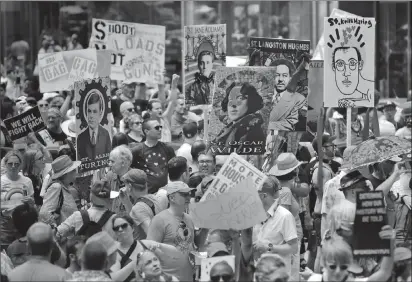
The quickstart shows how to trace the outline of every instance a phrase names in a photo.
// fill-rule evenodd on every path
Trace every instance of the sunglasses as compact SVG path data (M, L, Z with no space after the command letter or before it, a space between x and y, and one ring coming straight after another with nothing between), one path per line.
M328 268L331 270L336 270L339 266L340 270L344 271L348 269L348 265L338 265L340 266L333 264L329 265L328 264Z
M20 166L20 163L8 163L6 164L10 167L16 167Z
M124 230L130 225L127 223L125 223L117 226L113 226L113 230L117 232L118 231L119 231L121 227L123 231Z
M214 282L218 282L222 279L225 282L230 282L232 279L232 275L218 275L214 276L211 276L211 281Z
M159 125L160 126L155 126L154 129L159 131L162 130L163 127Z
M186 238L189 234L189 229L188 231L187 226L185 222L183 221L181 221L179 225L179 227L183 229L183 234Z
M134 112L134 108L131 108L127 109L127 111L132 112Z
M48 107L48 104L38 104L39 107L43 108L44 107Z

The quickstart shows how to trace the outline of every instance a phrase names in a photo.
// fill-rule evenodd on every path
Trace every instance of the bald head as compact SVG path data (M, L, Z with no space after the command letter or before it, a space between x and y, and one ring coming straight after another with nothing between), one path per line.
M39 222L32 225L27 232L27 236L28 244L31 250L32 255L43 256L50 256L53 244L53 237L52 230L50 226L41 222Z
M97 241L88 241L83 249L82 258L83 269L100 271L105 269L107 257L107 253L103 245Z

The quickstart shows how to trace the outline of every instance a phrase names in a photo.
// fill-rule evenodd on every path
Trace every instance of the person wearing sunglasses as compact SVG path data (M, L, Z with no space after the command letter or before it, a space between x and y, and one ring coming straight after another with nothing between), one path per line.
M140 169L147 173L148 181L148 185L149 193L153 194L166 185L168 181L168 171L167 164L169 160L176 156L174 150L171 146L160 141L162 134L163 127L161 125L158 120L148 119L143 122L142 128L146 138L144 142L138 144L132 148L133 157L132 168Z
M128 132L127 133L128 142L129 144L133 143L137 143L144 142L146 138L145 137L142 128L143 120L141 116L137 114L133 114L126 119L126 120Z
M127 118L136 113L135 111L135 107L133 103L129 101L124 101L120 106L120 112L122 116L122 119L120 120L119 127L119 131L123 133L126 133Z
M210 278L209 282L235 282L235 274L233 268L225 261L223 260L214 264L210 271Z

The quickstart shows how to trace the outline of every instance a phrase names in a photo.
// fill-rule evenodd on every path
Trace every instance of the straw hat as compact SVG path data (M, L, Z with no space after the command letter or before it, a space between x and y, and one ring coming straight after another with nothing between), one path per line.
M59 157L52 162L52 168L53 174L52 178L53 180L58 178L74 170L75 169L80 166L81 162L82 161L74 161L74 162L66 155L64 155Z
M74 138L76 137L76 125L75 120L74 118L70 118L69 120L64 121L61 125L62 131L68 136Z
M291 153L281 153L278 157L276 163L276 165L271 168L269 172L269 175L280 176L285 175L291 172L301 165L303 163L298 161L295 155Z

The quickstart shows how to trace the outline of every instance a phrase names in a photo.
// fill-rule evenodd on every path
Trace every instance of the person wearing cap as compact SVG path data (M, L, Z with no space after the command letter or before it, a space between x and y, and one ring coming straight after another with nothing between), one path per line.
M179 181L173 181L168 183L166 188L169 201L170 207L156 215L152 220L147 235L146 239L175 246L179 251L179 255L176 254L172 260L165 261L163 270L168 274L175 276L181 281L193 281L193 269L189 259L189 255L191 251L195 250L195 242L197 246L203 245L204 239L206 238L207 230L203 229L195 235L194 223L191 217L186 213L191 197L191 193L194 189L183 182Z
M52 162L52 180L45 192L42 206L39 213L40 217L40 220L53 226L57 226L63 222L78 209L74 199L70 191L69 187L75 180L77 176L77 169L81 163L80 161L73 161L66 155L59 157Z
M184 125L183 126L183 136L184 140L182 145L180 147L176 152L176 155L179 156L186 158L189 167L193 167L193 161L191 153L191 149L193 144L196 140L198 135L197 136L198 128L196 122L191 122Z
M44 223L39 222L32 225L27 232L27 240L28 246L31 251L31 256L28 261L12 270L8 275L8 279L10 282L19 281L65 281L70 278L70 274L64 269L50 263L50 259L53 247L53 243L54 241L51 227Z
M121 88L116 92L117 96L114 97L111 101L111 108L114 116L115 122L116 127L118 127L121 119L123 118L122 113L120 109L121 105L125 102L131 102L133 105L133 110L139 109L139 114L147 108L148 101L146 97L137 97L139 90L136 82L128 82L124 81L121 86Z
M108 182L101 181L97 181L92 184L90 191L90 197L91 207L87 211L90 221L98 222L109 209L110 212L111 204L111 199L115 199L118 193L111 193L111 188ZM76 211L71 215L63 222L57 227L56 236L58 240L69 238L78 233L78 232L82 227L84 225L83 218L80 211ZM112 216L101 226L102 230L108 232L111 237L115 238L115 233L113 232L111 219L116 215L112 213Z
M136 232L137 233L136 238L140 240L145 239L151 222L154 216L167 208L168 204L168 201L166 197L160 193L152 194L148 194L147 180L147 176L144 171L137 169L130 169L121 179L125 184L126 187L120 190L120 197L127 211L137 227ZM132 198L134 205L133 205L129 198Z
M396 131L395 136L400 136L398 137L404 138L410 140L412 139L412 115L411 108L409 105L409 107L402 110L402 116L405 121L405 126L401 128Z
M400 123L396 121L395 117L397 110L397 106L394 102L390 101L388 101L383 105L377 109L383 111L384 115L379 119L384 120L385 120L391 123L395 126L396 130L400 128Z
M175 110L172 116L171 123L171 127L172 141L176 141L181 140L182 134L183 132L183 138L184 136L183 126L194 122L197 126L197 120L198 122L201 118L199 116L192 112L187 110L184 98L180 96L179 96L177 100L177 102Z
M147 174L148 180L149 193L156 193L159 189L167 184L168 175L167 162L175 156L175 152L171 146L160 141L163 128L157 119L148 119L143 122L143 132L145 133L146 139L144 142L140 143L131 149L133 154L133 158L132 167L143 170Z

